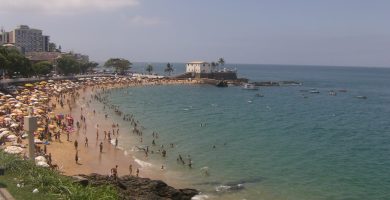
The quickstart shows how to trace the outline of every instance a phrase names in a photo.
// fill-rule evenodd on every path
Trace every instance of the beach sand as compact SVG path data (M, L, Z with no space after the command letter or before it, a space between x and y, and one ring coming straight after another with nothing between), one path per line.
M64 131L61 135L61 141L54 141L49 145L47 145L47 153L51 153L53 162L59 166L59 170L66 175L71 175L97 173L105 175L109 175L111 169L118 165L118 176L129 175L129 165L132 164L132 175L135 175L138 167L140 171L139 176L153 179L162 180L174 187L178 188L189 187L185 182L178 181L173 176L177 175L171 172L169 173L165 170L153 170L144 168L135 162L132 152L125 152L111 144L108 140L104 140L104 130L112 130L112 124L121 123L113 121L111 117L106 119L103 113L99 113L93 114L93 111L98 108L89 107L88 105L93 93L91 85L83 89L79 89L80 97L73 103L69 94L65 94L64 103L69 99L72 108L72 112L66 104L62 109L54 97L50 102L58 104L54 112L57 114L71 115L74 119L74 123L81 120L81 114L86 117L85 124L81 123L81 127L79 131L74 131L70 133L69 142ZM75 162L76 150L74 144L75 139L79 142L77 150L79 159L78 163ZM118 139L120 143L121 134L128 134L129 131L123 131L124 127L119 127L120 130ZM100 154L99 144L103 142L103 152ZM85 138L88 137L88 147L85 146ZM96 131L99 130L99 139L96 138ZM165 84L175 84L175 82L168 82ZM86 124L87 129L83 129ZM113 140L116 137L112 136ZM113 86L108 86L108 88Z

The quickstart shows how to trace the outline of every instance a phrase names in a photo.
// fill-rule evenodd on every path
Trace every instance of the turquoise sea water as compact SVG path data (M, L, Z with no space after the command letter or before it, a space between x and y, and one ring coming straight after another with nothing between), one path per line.
M212 199L289 199L293 200L314 199L390 199L390 69L372 68L300 66L258 65L237 65L239 76L248 78L252 81L285 80L294 80L302 82L302 86L263 87L258 91L248 91L237 87L219 88L209 85L179 85L139 87L113 90L110 96L112 104L118 105L124 113L132 113L145 128L142 145L148 145L156 151L163 144L169 156L165 160L157 155L150 155L146 161L142 153L136 153L137 158L152 164L158 169L163 163L167 171L175 171L181 175L176 179L185 181ZM129 138L120 139L123 148L130 151L136 145L140 145L138 137L129 133ZM179 154L186 160L189 154L193 163L192 170L176 161ZM160 133L155 148L151 145L153 131ZM311 94L306 90L317 89L320 94ZM207 167L210 176L205 176L202 167ZM328 95L329 90L336 90L337 96ZM261 93L265 97L256 97L255 93ZM367 96L367 99L359 99L355 96ZM175 144L174 148L169 147L170 142ZM343 88L348 92L337 92Z

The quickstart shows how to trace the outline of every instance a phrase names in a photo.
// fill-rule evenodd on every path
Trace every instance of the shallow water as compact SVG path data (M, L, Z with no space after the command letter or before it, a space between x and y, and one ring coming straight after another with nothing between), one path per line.
M120 146L127 151L135 152L135 158L146 168L158 171L163 164L166 177L178 182L185 182L201 191L212 199L388 199L390 195L390 89L390 69L366 68L291 66L238 65L239 74L249 78L253 81L270 80L295 80L303 82L303 86L265 87L257 91L243 90L239 87L218 88L210 85L178 85L138 87L112 90L111 103L119 106L124 113L132 113L144 128L142 144L138 137L130 133L120 139ZM147 145L156 152L163 145L169 155L165 159L156 153L145 158L144 153L134 151L138 145ZM188 154L193 162L192 169L176 160L179 153L188 164ZM152 145L152 131L160 133L155 146ZM320 94L311 94L305 90L318 89ZM337 96L328 95L329 90L336 90ZM261 93L265 97L256 97L255 93ZM359 99L355 96L367 96L367 99ZM131 128L129 123L123 122L125 126ZM204 175L207 167L209 176ZM348 92L338 92L344 88ZM170 143L174 143L174 148L170 148Z

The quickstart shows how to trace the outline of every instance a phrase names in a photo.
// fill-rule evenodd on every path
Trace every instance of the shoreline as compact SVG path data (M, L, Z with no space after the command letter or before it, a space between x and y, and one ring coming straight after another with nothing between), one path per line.
M114 138L118 138L119 144L123 134L130 134L129 122L114 120L115 111L111 109L106 108L106 112L101 112L99 108L91 107L90 104L94 104L103 107L104 103L92 100L94 95L103 91L110 91L114 89L132 87L142 87L151 85L172 84L183 84L182 81L171 81L163 83L151 80L141 83L135 83L104 86L103 88L97 88L94 86L88 86L78 91L80 95L76 101L72 103L72 110L70 111L65 104L64 108L57 108L54 112L57 114L70 115L75 119L75 123L79 120L81 125L79 132L76 131L70 135L69 141L66 141L66 137L61 136L61 142L53 142L48 151L52 153L53 161L58 163L59 169L67 175L98 173L104 175L109 175L111 169L118 165L118 176L130 175L129 165L132 164L132 175L135 176L138 167L140 177L145 177L157 180L161 180L176 188L188 187L187 183L174 181L167 176L167 171L148 168L149 163L140 159L136 159L135 152L126 151L119 146L115 147ZM74 145L74 140L78 140L78 153L79 161L77 164L74 159L76 152ZM104 131L110 132L112 140L104 139ZM99 146L102 141L103 145L103 152L99 153ZM82 114L85 118L85 123L81 122L80 117ZM85 138L88 138L88 147L85 147ZM66 96L63 101L66 102L70 97ZM111 134L119 129L119 134ZM186 82L184 84L192 84L196 82ZM120 126L113 128L113 124ZM104 115L108 115L106 119ZM92 113L95 109L95 114Z
M126 122L113 121L113 118L105 118L104 114L99 112L93 112L96 108L88 107L92 102L91 98L100 91L106 91L118 88L137 87L151 85L180 84L194 84L199 82L194 81L180 80L164 80L150 79L136 80L128 79L124 80L124 78L117 80L107 77L108 81L103 79L96 82L85 80L80 86L52 96L51 90L46 91L49 100L45 101L47 109L40 114L50 119L40 120L39 126L41 132L44 126L55 127L47 132L52 132L52 140L49 145L40 144L39 146L46 149L46 155L50 154L51 159L53 164L57 165L59 171L68 176L96 173L104 175L109 175L111 169L118 165L117 171L119 176L130 175L129 165L132 164L132 175L134 176L138 167L140 177L145 177L156 180L162 180L168 184L176 188L183 188L189 185L182 182L176 182L169 178L165 170L157 171L153 169L146 169L135 161L134 153L125 151L116 147L109 141L104 139L103 130L109 131L113 129L112 124L126 124ZM74 128L69 134L69 142L67 139L66 129L55 125L54 120L49 120L61 114L65 118L72 117L74 121ZM114 127L119 130L118 139L120 143L121 134L128 134L130 130L124 131L125 127ZM103 152L99 153L99 148L101 141L103 144ZM78 120L81 128L77 131L76 124ZM78 145L77 152L74 143L77 139ZM52 84L63 84L65 81L59 81ZM17 134L18 138L23 131L19 129ZM55 133L58 133L60 139L55 139ZM88 147L85 143L85 138L88 138ZM21 145L27 145L24 139ZM113 111L109 110L110 115L114 115ZM83 115L85 122L81 119L81 115ZM97 139L97 129L100 134ZM99 101L98 105L105 106ZM13 145L7 142L6 146ZM36 137L40 135L37 130ZM76 153L78 158L76 163ZM26 105L29 102L25 101ZM67 120L62 120L63 123ZM63 106L60 105L62 101Z

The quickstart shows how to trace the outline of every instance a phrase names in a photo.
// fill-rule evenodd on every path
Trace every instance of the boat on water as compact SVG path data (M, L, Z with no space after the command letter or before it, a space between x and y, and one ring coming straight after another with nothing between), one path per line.
M356 98L361 99L367 99L367 96L356 96Z
M259 97L264 97L264 95L259 93L258 93L254 96Z
M248 90L258 90L259 89L255 84L247 83L243 85L242 88Z
M311 89L309 92L313 94L316 94L321 93L319 91L315 89Z
M331 90L330 92L329 90L329 95L334 96L338 95L337 94L335 91Z

